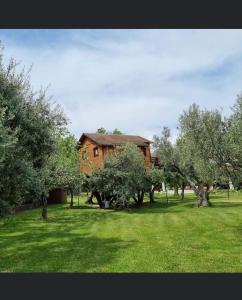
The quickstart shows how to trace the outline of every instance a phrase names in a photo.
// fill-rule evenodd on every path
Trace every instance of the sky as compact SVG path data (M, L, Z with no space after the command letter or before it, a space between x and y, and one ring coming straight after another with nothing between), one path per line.
M178 120L181 113L189 107L194 102L207 109L223 109L223 114L228 115L237 95L242 92L242 30L208 30L140 29L136 30L126 29L107 29L39 30L35 29L21 30L6 30L0 29L0 39L4 47L3 59L5 64L12 57L21 62L21 66L28 68L32 65L31 82L35 90L49 86L47 93L54 101L62 106L70 122L67 129L78 138L84 132L88 133L95 132L98 128L103 127L110 131L116 128L127 134L136 134L152 140L154 134L160 134L164 125L171 129L173 141L177 135Z

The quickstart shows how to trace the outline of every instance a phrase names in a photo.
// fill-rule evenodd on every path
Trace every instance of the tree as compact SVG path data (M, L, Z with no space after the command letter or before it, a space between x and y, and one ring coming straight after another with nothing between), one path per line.
M170 136L170 131L168 127L164 127L162 131L161 136L159 137L155 135L153 138L154 142L154 146L155 152L158 158L159 158L160 164L162 166L164 175L163 176L164 182L169 185L169 186L174 188L174 195L178 196L178 187L180 186L185 187L185 179L177 170L174 166L179 166L180 162L180 158L179 153L177 150L176 145L172 144L170 140L171 134ZM184 197L184 191L183 189L182 196L182 200Z
M216 181L224 180L228 182L234 176L232 170L229 165L228 154L228 141L229 127L227 121L222 116L221 112L217 110L208 111L207 109L202 110L198 105L194 104L189 107L188 111L185 111L180 118L180 129L181 131L180 140L178 140L178 145L180 150L180 154L183 154L183 159L189 166L189 162L185 160L189 156L190 164L190 171L192 170L193 179L198 187L195 191L202 205L208 205L209 193L209 187ZM207 188L204 190L204 185Z
M116 128L115 128L112 133L112 134L121 135L123 134L121 131Z
M238 95L235 103L232 108L232 113L229 118L225 119L223 129L224 140L222 157L223 159L223 165L227 172L235 187L241 188L242 176L242 155L241 151L242 147L242 94Z
M107 131L105 128L101 127L102 128L98 128L96 132L97 134L108 135L106 134L111 134L122 135L123 133L119 130L116 128L111 132Z
M17 64L12 58L5 68L2 59L2 49L0 49L0 134L1 138L0 145L0 151L1 155L0 162L0 210L2 215L7 213L16 206L25 203L43 200L46 204L46 198L48 190L46 183L48 173L45 168L49 157L55 149L56 139L63 133L67 121L59 105L52 107L50 100L46 96L46 91L33 92L29 78L29 72L22 71L17 73L16 68Z
M101 127L102 128L98 128L96 132L98 134L103 134L101 135L107 134L108 134L108 133L105 128Z
M177 184L182 184L183 187L187 181L192 186L194 191L197 196L198 206L209 206L209 187L213 182L216 177L215 170L212 165L208 165L206 161L202 158L199 146L194 140L183 131L182 130L174 146L170 141L170 132L168 128L164 128L162 134L161 138L155 138L155 145L157 153L164 167L165 179L174 186L174 179ZM197 124L199 120L198 116L194 114L194 123L190 124ZM180 118L181 124L185 119ZM204 189L204 185L206 185L206 189ZM196 133L195 136L197 138Z
M164 171L158 168L153 166L152 168L147 168L146 171L146 183L147 191L149 194L150 199L150 203L154 203L155 202L154 197L154 192L159 190L162 189L162 184L164 181Z
M129 203L131 198L135 199L136 204L140 206L143 202L145 190L145 179L146 172L143 155L136 145L128 143L127 144L117 147L114 153L107 156L104 161L103 167L95 171L88 180L90 190L94 192L100 207L103 208L103 201L108 201L116 207L126 207Z
M56 146L56 150L52 153L54 154L50 157L49 164L49 168L51 173L50 180L50 186L53 188L59 187L60 188L66 189L70 191L71 199L70 206L73 207L73 201L74 193L80 192L80 188L83 180L83 176L80 172L80 156L79 152L77 148L78 142L74 135L68 135L64 137L60 137Z

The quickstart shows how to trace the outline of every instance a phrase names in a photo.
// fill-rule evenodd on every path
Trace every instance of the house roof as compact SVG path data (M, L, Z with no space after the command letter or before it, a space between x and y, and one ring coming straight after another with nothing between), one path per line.
M86 136L87 137L89 138L97 144L100 145L108 146L117 145L128 143L132 143L137 145L138 146L146 146L153 142L147 139L134 135L126 135L104 134L84 133L83 133L79 141L80 145Z

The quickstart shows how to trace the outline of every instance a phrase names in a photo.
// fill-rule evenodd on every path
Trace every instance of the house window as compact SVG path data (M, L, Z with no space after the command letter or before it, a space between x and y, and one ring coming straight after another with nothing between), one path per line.
M82 159L85 160L87 159L87 156L86 151L83 151L82 154Z
M94 157L98 156L98 147L95 147L93 150Z

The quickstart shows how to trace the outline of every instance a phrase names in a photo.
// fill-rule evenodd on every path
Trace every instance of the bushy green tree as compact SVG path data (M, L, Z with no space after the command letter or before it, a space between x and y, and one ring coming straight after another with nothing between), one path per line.
M108 133L105 128L101 127L102 128L98 128L96 132L98 134L103 134L101 135L105 134L109 134Z
M48 190L46 183L48 173L45 168L48 160L55 148L57 137L61 135L66 125L66 119L60 107L51 105L50 99L46 98L46 93L42 90L36 93L32 90L29 77L29 72L22 71L18 73L16 68L17 64L12 58L5 67L3 64L1 47L0 52L0 151L0 213L3 215L12 208L24 202L33 202L42 199L46 204L46 198Z
M116 128L115 128L112 133L112 134L121 135L123 134L121 131Z
M56 148L49 160L49 165L48 165L50 172L51 176L49 178L51 188L62 188L70 191L71 199L70 207L74 206L73 205L73 199L74 193L79 193L80 191L83 180L83 174L80 173L80 156L79 152L77 148L78 142L74 135L68 135L64 137L60 137L57 143Z
M232 108L232 113L228 119L224 122L223 131L225 137L223 145L223 166L226 170L233 183L237 188L241 188L242 178L242 150L241 152L242 146L242 94L238 95L235 103Z
M232 174L226 158L227 146L226 137L229 131L226 130L225 121L222 117L221 112L217 110L209 111L205 109L201 109L198 105L194 104L180 116L179 123L180 132L175 144L173 146L169 140L170 135L168 129L165 129L161 138L156 141L157 152L163 162L165 168L175 174L174 178L178 181L186 182L193 187L194 191L197 196L198 206L209 206L209 188L215 181L226 180L228 181Z
M174 188L174 194L178 196L178 187L181 186L182 188L182 200L184 197L184 189L187 182L184 176L183 177L177 169L180 165L180 159L181 159L179 151L176 144L172 144L171 139L170 129L168 127L164 127L160 137L156 135L153 137L154 141L154 145L153 146L155 150L156 155L158 158L161 166L163 170L164 174L163 178L165 183L172 188Z
M105 128L101 127L102 128L98 128L96 132L98 134L104 135L109 134L121 135L123 134L120 130L116 128L111 132L107 131Z
M145 185L145 189L149 194L150 199L150 203L151 203L155 202L154 197L154 192L162 189L162 184L165 180L164 175L164 170L160 169L157 167L151 166L153 167L149 167L146 169L146 173L145 180L146 178Z
M146 171L143 154L136 145L129 143L122 146L117 147L115 152L107 156L104 161L103 167L99 169L90 176L89 181L89 188L94 192L97 197L98 202L101 208L104 200L108 201L117 207L126 207L129 203L132 197L139 206L143 203L145 189Z

